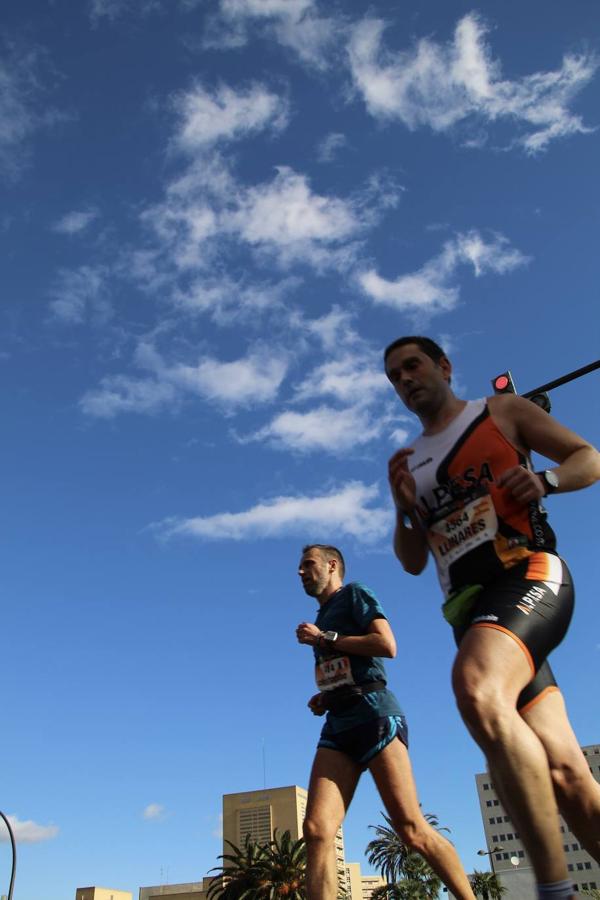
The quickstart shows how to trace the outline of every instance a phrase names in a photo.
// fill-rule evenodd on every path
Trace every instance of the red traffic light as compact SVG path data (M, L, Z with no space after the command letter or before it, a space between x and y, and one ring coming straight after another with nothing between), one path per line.
M493 389L496 394L507 393L516 393L516 390L510 370L495 377L491 382Z

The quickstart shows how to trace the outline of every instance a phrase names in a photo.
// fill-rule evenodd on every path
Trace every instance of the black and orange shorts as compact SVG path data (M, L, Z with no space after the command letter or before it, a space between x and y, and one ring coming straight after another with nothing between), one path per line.
M557 686L546 658L561 643L569 627L574 607L574 589L570 573L564 561L554 554L539 551L511 568L492 584L483 587L472 606L466 622L453 630L458 646L468 629L475 627L488 627L504 632L516 641L525 655L531 668L532 680L520 695L517 706L521 713L544 692Z

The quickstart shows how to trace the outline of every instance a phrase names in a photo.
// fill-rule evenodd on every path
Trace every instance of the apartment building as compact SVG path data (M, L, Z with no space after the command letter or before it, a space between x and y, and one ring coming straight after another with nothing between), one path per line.
M482 773L475 776L480 808L491 867L508 891L504 896L505 900L536 900L534 873L519 835L495 790L489 774ZM560 827L564 840L563 847L566 855L568 868L576 890L600 889L600 866L580 845L575 835L571 832L567 823L560 816ZM600 743L581 747L595 780L600 781Z

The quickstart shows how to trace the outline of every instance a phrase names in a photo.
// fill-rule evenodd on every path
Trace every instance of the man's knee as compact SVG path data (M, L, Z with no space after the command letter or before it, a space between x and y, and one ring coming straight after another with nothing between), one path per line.
M318 816L307 816L303 823L303 835L307 844L331 844L333 845L338 828L331 821L324 817Z
M457 705L462 717L471 730L477 735L493 740L501 738L506 723L511 714L516 714L516 708L511 704L494 683L478 677L477 673L456 670L453 674L453 687Z
M432 841L435 841L437 834L427 823L425 819L392 819L392 823L396 832L402 841L410 850L427 856L431 847Z
M550 769L553 785L558 798L567 800L581 797L584 793L588 784L595 783L584 757L575 756L567 753L564 757L553 758L550 762Z

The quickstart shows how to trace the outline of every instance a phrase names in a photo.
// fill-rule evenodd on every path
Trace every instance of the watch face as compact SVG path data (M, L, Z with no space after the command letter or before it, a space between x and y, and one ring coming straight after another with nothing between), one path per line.
M332 641L333 641L337 640L338 634L337 632L333 631L326 631L324 635L325 640Z
M556 489L559 485L559 481L558 477L554 471L550 470L546 470L544 473L545 480L552 488Z

